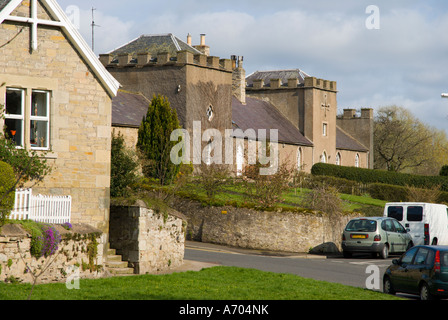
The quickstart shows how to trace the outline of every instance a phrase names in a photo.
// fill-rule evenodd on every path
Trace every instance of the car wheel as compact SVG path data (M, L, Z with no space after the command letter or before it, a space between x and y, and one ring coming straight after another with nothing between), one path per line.
M423 300L433 300L433 295L430 293L428 285L425 283L423 283L420 288L420 299Z
M380 257L383 259L387 259L389 255L389 248L387 244L385 244L381 252L380 253Z
M389 277L385 277L383 283L383 292L387 294L395 295L396 291L394 290L393 286Z

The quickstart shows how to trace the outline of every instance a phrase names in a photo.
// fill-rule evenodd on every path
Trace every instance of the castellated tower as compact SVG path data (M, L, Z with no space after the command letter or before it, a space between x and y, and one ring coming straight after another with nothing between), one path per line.
M151 101L154 95L162 95L167 97L172 107L176 109L181 126L189 131L191 140L195 129L200 122L202 133L208 129L217 129L224 136L226 129L232 128L232 60L211 56L209 47L205 45L205 35L201 36L201 44L197 46L191 46L191 35L187 39L187 43L171 34L163 34L161 35L144 35L133 41L107 54L100 55L100 59L107 69L122 85L122 90L135 93L140 93ZM203 141L202 150L212 142Z
M374 110L370 108L362 108L359 115L355 109L344 109L343 115L337 117L337 125L351 135L357 138L365 147L369 149L369 168L374 169Z
M205 54L197 49L210 49L203 44L193 47L171 34L162 35L144 35L137 39L110 53L100 55L100 59L109 71L122 85L122 90L141 93L150 100L156 95L162 95L167 97L172 107L176 109L181 125L188 130L193 129L193 122L201 121L203 131L210 128L224 130L232 127L232 61ZM187 42L191 42L191 36L189 36Z
M337 151L336 139L337 133L336 119L337 111L337 86L336 82L315 78L298 69L286 70L256 72L247 78L248 85L246 89L247 96L270 102L277 109L295 126L299 129L303 136L312 141L314 146L312 163L323 162L334 163Z

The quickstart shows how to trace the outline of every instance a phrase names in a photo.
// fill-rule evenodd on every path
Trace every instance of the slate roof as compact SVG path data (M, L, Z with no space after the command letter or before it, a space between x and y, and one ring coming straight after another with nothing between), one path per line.
M143 118L147 113L149 107L150 101L142 95L138 93L132 93L119 90L117 96L113 98L112 103L112 124L116 126L133 127L137 128L140 127Z
M303 136L300 131L273 106L268 102L253 98L247 97L246 100L246 105L244 105L235 97L232 98L232 106L233 110L232 115L233 119L234 129L240 128L243 132L249 129L254 129L258 134L258 129L266 129L268 137L269 139L269 129L279 129L278 134L279 142L283 143L306 146L311 146L314 144ZM242 138L243 137L235 135L233 136Z
M131 54L133 58L137 58L137 53L150 53L154 57L156 57L158 53L164 52L168 52L172 57L176 57L178 51L188 50L194 54L201 54L201 52L194 48L189 45L172 34L168 33L169 34L149 35L143 35L136 39L108 53L117 59L119 54Z
M265 71L257 71L246 77L246 82L249 88L253 86L253 81L256 80L263 79L266 86L270 86L270 79L281 79L283 84L288 84L288 79L295 78L299 79L299 85L303 85L306 77L310 77L310 75L299 69L293 69L289 70L285 70Z
M340 150L346 150L363 152L367 152L370 150L367 148L347 133L339 127L337 127L336 148Z

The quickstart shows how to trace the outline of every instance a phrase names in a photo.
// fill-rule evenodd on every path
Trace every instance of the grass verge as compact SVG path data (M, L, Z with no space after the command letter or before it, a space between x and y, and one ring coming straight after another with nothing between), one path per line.
M196 272L177 273L166 275L153 275L117 277L93 280L80 280L80 290L68 290L64 284L49 284L36 286L32 296L32 300L395 300L400 298L374 291L304 278L295 275L266 272L257 270L232 267L215 267ZM25 284L8 284L0 283L0 300L25 300L32 286Z

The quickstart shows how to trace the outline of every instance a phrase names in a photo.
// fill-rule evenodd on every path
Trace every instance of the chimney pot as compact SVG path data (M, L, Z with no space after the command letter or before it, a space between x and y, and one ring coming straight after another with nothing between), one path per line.
M187 35L187 44L190 46L192 46L192 37L190 33Z

